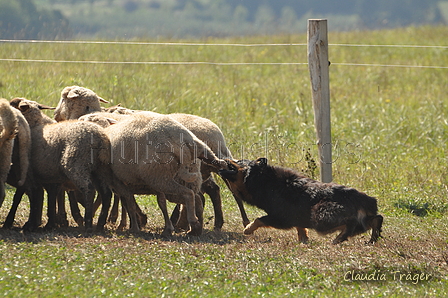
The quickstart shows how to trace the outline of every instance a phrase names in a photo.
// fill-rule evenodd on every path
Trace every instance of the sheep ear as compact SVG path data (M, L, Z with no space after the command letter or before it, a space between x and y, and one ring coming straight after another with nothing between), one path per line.
M265 166L269 163L268 162L267 158L259 158L256 160L256 164L261 166Z
M97 96L99 101L105 103L110 103L108 101L98 96Z
M67 99L72 99L80 97L80 94L78 93L76 88L75 88L71 90L70 90L67 95L67 97L66 95Z
M30 107L30 105L26 102L21 101L18 105L17 109L18 108L21 112L26 112Z
M46 109L54 110L55 108L56 107L45 106L47 105L38 104L38 108L41 110Z
M23 98L15 97L17 98L13 98L10 102L10 105L15 108L18 109L19 109L19 106L20 104L23 100Z

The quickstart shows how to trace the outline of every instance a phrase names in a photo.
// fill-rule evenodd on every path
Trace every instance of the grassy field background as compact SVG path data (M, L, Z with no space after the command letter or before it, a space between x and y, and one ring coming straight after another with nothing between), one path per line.
M384 215L383 238L373 246L365 246L369 234L363 235L337 246L330 245L333 236L321 237L312 232L310 245L299 245L294 231L260 230L250 237L243 236L240 215L230 193L221 182L225 222L222 232L213 232L213 211L208 200L205 209L205 233L198 238L178 234L169 239L160 238L163 225L162 217L153 197L139 196L137 200L149 217L149 223L139 235L117 232L112 224L106 233L87 235L72 222L72 227L51 232L24 234L19 230L28 216L28 201L24 199L13 230L0 230L0 296L72 296L85 297L108 296L202 296L236 297L301 295L308 296L419 296L448 296L448 176L447 155L448 115L448 49L441 47L353 47L334 45L329 48L332 127L334 150L334 181L360 189L378 198L380 213ZM319 174L306 157L306 153L317 159L308 65L163 65L21 62L1 61L0 96L9 99L19 96L56 106L63 88L72 84L90 88L114 105L120 103L128 108L152 110L162 113L184 112L209 118L220 126L235 158L269 157L270 163L297 169L317 178ZM165 45L0 43L0 58L88 61L194 61L217 62L307 62L306 46L213 46L214 43L306 43L306 35L222 39L187 40L208 45ZM407 45L444 46L448 27L412 27L395 30L328 34L330 44ZM424 68L373 66L350 66L343 63L392 65L437 66L442 68ZM4 221L12 199L13 189L9 189L7 198L0 211L0 221ZM247 206L251 220L264 213ZM357 277L368 276L371 281L356 281Z

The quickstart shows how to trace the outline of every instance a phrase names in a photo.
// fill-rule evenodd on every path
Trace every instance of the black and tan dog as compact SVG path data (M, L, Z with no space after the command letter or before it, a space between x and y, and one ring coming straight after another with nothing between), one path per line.
M308 241L308 228L314 229L320 234L326 234L340 230L340 234L334 239L333 244L341 243L349 237L357 235L372 229L372 234L369 243L375 243L380 236L383 219L381 215L377 214L377 200L355 189L332 183L324 183L307 178L291 169L268 165L266 158L260 158L254 161L242 160L238 161L226 160L228 164L228 170L220 170L220 175L229 182L230 190L237 196L248 203L266 211L268 215L258 218L245 227L244 234L251 234L260 227L272 227L280 229L286 229L297 228L299 239L303 244Z

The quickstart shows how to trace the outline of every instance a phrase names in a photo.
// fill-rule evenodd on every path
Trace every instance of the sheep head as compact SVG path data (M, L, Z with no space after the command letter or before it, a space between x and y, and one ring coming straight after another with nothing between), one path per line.
M82 116L93 112L97 112L101 111L100 102L108 103L107 101L97 95L96 93L89 89L83 87L77 86L70 86L63 89L61 93L61 98L59 103L55 110L54 117L56 121L70 120L77 119Z
M53 121L46 115L42 114L41 110L48 109L56 109L53 107L48 106L23 98L15 98L10 101L10 105L20 110L31 127L40 124L49 123Z
M114 119L107 117L102 116L97 114L87 114L77 119L80 121L86 121L95 123L100 126L104 128L108 127L113 124L116 124L118 121Z

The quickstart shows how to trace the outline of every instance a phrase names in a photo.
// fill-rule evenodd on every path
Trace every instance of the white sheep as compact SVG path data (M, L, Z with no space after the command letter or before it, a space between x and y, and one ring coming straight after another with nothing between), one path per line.
M196 201L199 195L199 202L195 201L196 215L201 218L199 220L202 224L203 201L198 188L199 183L196 171L199 171L199 162L195 162L187 167L183 167L179 168L179 171L176 176L176 182L193 189L196 194ZM80 117L78 121L88 121L93 122L105 128L109 127L110 125L126 119L132 121L128 114L124 115L119 113L109 113L101 112L99 113L88 114ZM171 222L168 218L167 209L163 197L157 199L163 214L165 221L165 229L162 234L165 236L170 235L173 229ZM146 187L143 188L135 186L133 191L137 194L157 194L157 192L153 192ZM121 221L118 229L123 229L126 225L127 218L126 216L125 207L123 209ZM118 201L116 195L110 218L117 215L118 209ZM137 206L137 214L139 217L139 222L143 221L146 222L146 218L142 211ZM160 114L148 112L141 115L151 117L146 120L161 116ZM176 201L176 198L169 194L163 194L170 201ZM183 131L180 131L179 140L182 138ZM185 217L186 228L188 226L188 222ZM116 220L115 217L111 222ZM179 146L183 146L180 143Z
M7 178L9 172L11 167L14 139L18 131L18 121L16 116L14 112L10 106L8 101L4 99L0 99L0 208L5 198L5 185Z
M92 208L95 189L101 194L103 205L97 228L103 229L110 204L111 193L108 187L114 182L112 177L105 171L107 164L102 162L107 162L110 157L110 142L103 129L97 125L91 123L78 121L68 121L61 123L54 123L55 121L44 114L39 110L49 108L32 101L21 99L18 107L28 122L31 130L32 149L31 168L34 181L26 181L33 184L29 220L24 228L29 229L35 228L39 225L43 198L43 186L47 189L48 195L49 218L47 222L50 226L54 224L56 196L59 189L51 186L58 186L62 184L70 185L81 193L85 202L85 225L87 230L92 229ZM123 196L127 198L127 192L123 192Z
M14 114L17 121L17 135L14 140L14 144L12 154L12 159L11 168L8 174L6 182L11 185L17 188L13 200L12 206L4 223L3 227L10 228L13 224L16 212L22 196L25 192L29 194L30 190L24 186L25 179L27 179L31 148L31 139L29 126L26 120L20 111L12 107L9 107ZM7 110L7 106L2 104L1 111ZM15 104L13 101L11 105Z
M92 112L99 112L103 111L112 113L115 116L108 117L119 121L124 118L117 119L115 114L134 114L140 111L130 110L119 106L115 106L110 108L99 108L100 102L106 102L91 90L83 87L75 86L70 87L65 87L62 92L60 101L55 111L54 116L57 121L75 119ZM227 158L232 159L232 155L226 145L225 140L221 131L217 125L208 119L194 115L186 114L169 114L169 116L179 122L195 135L195 136L208 145L218 158ZM215 168L203 164L201 167L203 182L201 189L203 193L207 193L210 197L213 204L215 215L215 229L219 230L222 226L224 221L223 219L222 206L219 186L215 182L211 173L216 172ZM250 222L246 214L242 201L235 197L240 210L243 221L244 227ZM160 115L160 114L152 112L143 112L155 115Z
M200 172L200 162L198 158L215 167L220 168L225 165L222 160L217 158L207 145L206 145L182 125L168 116L150 113L137 113L137 114L129 116L113 125L109 126L105 130L110 139L112 151L110 165L115 176L123 182L135 194L156 194L159 205L163 213L165 221L165 227L163 235L170 235L174 229L167 213L165 200L185 205L188 222L190 226L189 234L198 235L202 233L202 224L195 213L202 212L202 203L196 199L202 183L202 176ZM131 216L131 230L133 224Z

